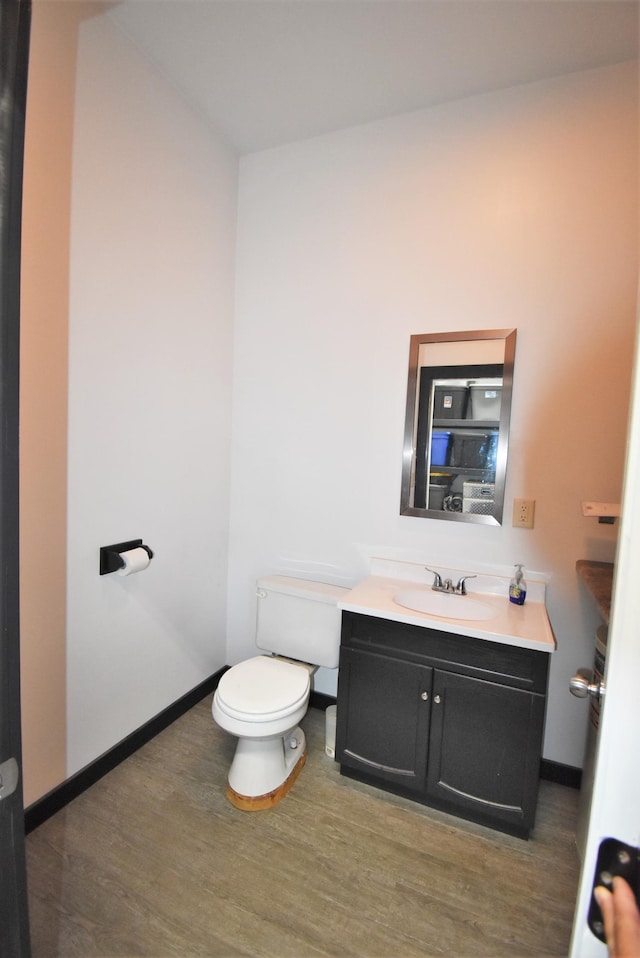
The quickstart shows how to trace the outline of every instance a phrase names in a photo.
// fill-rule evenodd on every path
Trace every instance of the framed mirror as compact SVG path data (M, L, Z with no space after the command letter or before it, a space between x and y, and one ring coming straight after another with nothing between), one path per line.
M495 525L502 525L505 482L508 457L509 429L516 335L516 329L500 329L411 336L403 456L400 514L405 515Z

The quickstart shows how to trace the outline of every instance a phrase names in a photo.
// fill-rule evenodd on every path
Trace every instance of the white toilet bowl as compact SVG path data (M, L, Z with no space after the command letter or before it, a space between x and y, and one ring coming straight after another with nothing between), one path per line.
M223 675L213 698L212 711L214 722L239 739L228 777L227 796L232 805L248 811L270 808L287 794L305 762L306 754L305 735L298 726L308 707L312 674L319 668L338 669L339 661L341 614L337 604L347 593L346 588L285 576L263 576L257 581L256 647L273 655L258 655L234 666Z
M310 667L269 656L259 655L236 665L223 675L213 698L212 711L214 720L221 728L238 737L235 755L228 774L227 797L232 804L244 810L258 810L270 807L286 794L304 764L306 757L306 739L298 724L306 713L310 694Z

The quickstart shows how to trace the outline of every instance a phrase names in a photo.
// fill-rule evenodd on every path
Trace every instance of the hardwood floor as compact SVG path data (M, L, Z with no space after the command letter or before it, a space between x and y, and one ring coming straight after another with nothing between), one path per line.
M236 743L212 722L210 696L32 833L27 840L30 911L34 958L106 956L305 958L336 956L403 958L434 956L558 956L567 954L578 878L578 863L574 841L578 791L542 781L536 828L529 842L494 832L341 777L338 766L324 754L324 713L311 708L303 723L310 749L306 765L287 798L271 810L251 814L237 810L225 798L226 775Z

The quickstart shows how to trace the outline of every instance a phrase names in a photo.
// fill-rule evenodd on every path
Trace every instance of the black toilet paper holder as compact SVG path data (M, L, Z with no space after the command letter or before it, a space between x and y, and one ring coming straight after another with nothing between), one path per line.
M148 554L151 560L153 557L153 552L148 546L144 545L142 539L138 539L100 547L99 554L99 574L103 575L115 572L124 566L124 561L120 554L136 548L143 548Z

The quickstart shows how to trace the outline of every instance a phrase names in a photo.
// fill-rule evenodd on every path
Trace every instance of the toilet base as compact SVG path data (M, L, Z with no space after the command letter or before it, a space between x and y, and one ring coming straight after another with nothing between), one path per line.
M280 749L285 748L279 762L284 778L278 785L263 793L254 795L244 794L238 791L228 782L226 790L226 797L233 806L243 811L258 811L265 810L274 806L286 796L300 773L306 761L306 740L304 734L300 728L296 729L283 738L279 738ZM295 750L286 747L285 742L294 738L298 741ZM233 770L233 765L230 774L230 779L238 777L231 774Z
M306 761L306 751L299 758L293 770L283 784L273 791L260 796L245 796L235 792L227 783L226 797L233 806L244 811L260 811L272 807L285 797L293 785Z

